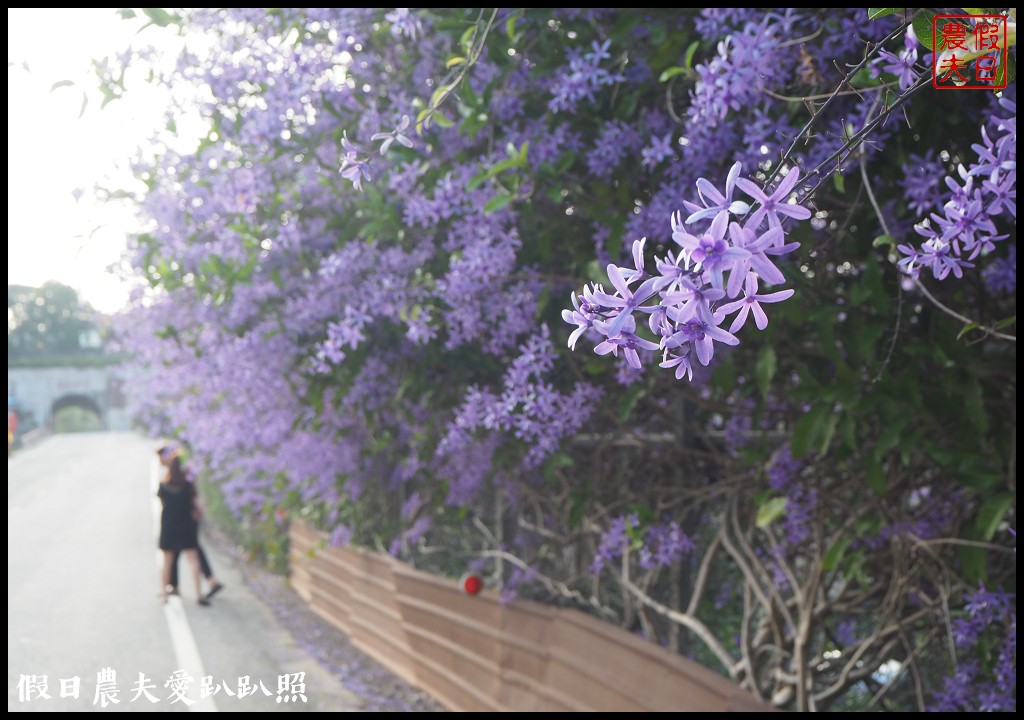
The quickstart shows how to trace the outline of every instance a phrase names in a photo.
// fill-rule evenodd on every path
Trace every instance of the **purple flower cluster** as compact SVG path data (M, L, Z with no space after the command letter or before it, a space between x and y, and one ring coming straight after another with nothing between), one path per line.
M340 547L348 545L351 541L353 533L350 527L344 524L340 524L334 528L330 536L329 543L330 547Z
M637 565L646 570L651 570L668 567L681 561L682 557L696 549L693 541L680 527L675 521L651 524L640 534L641 522L636 514L615 517L602 534L590 568L592 574L597 575L607 566L619 559L635 539L637 547Z
M655 362L698 385L701 398L720 407L729 451L752 439L772 410L751 403L750 369L741 367L726 407L711 377L715 360L747 324L766 329L771 304L790 298L781 262L812 215L800 190L817 182L796 169L816 167L880 111L885 91L863 86L821 106L811 136L782 161L807 116L795 97L825 94L834 86L834 68L857 59L892 23L864 23L863 11L707 9L700 13L695 71L669 84L657 83L657 71L675 60L650 53L693 35L694 12L607 9L499 12L489 32L478 18L475 40L487 35L486 50L474 58L459 38L477 11L284 8L187 11L193 25L210 33L210 55L184 56L169 81L194 85L212 133L193 154L167 153L138 171L148 189L142 209L150 224L130 259L147 287L127 334L142 371L131 379L133 397L154 429L178 433L196 449L196 463L217 472L232 510L256 515L285 502L302 504L324 519L334 545L352 542L351 517L359 517L359 537L377 536L397 554L414 553L426 537L457 538L461 547L492 546L457 521L470 512L486 523L529 519L540 530L566 534L567 497L578 498L585 451L566 441L603 409L597 387L578 382L549 337L547 297L571 277L590 277L594 254L610 279L572 296L570 348L585 336L597 353L624 357L601 382L654 386L661 380L642 375ZM915 212L974 233L947 240L964 263L985 260L985 280L995 292L1015 291L1015 241L995 243L1015 213L1015 116L986 127L972 163L943 199L945 168L933 153L911 158L902 193L894 193L882 152L903 126L891 120L862 148L893 207L882 205L894 236L904 197ZM755 533L755 551L782 589L797 572L812 521L833 522L836 513L785 448L767 466L768 484L787 504L776 524L786 541L772 548ZM611 569L628 552L632 571L656 571L687 560L699 530L670 515L654 520L616 516L599 538L591 570ZM646 470L675 462L659 441L628 486L593 483L579 509L598 514L610 507L682 508L689 492ZM907 533L926 539L948 534L958 499L925 490L855 550L868 554ZM545 554L519 531L499 548L571 587L581 560ZM952 623L956 641L981 657L989 634L982 605L973 598ZM710 513L687 507L686 517L716 523L716 467L743 461L716 453L696 478ZM735 605L743 579L720 554L709 578L719 606ZM436 88L461 77L430 124L419 133L412 120ZM993 654L963 676L983 684L1013 675ZM869 632L872 617L859 613L835 630L845 646ZM823 245L813 266L820 278L835 268L837 245ZM912 52L877 63L907 82ZM813 221L825 235L843 219L824 203ZM664 415L637 411L629 419L656 433ZM675 397L651 392L643 409L670 409ZM506 597L534 571L521 568L506 575ZM977 705L999 707L994 685ZM851 222L867 207L850 194ZM665 589L665 577L648 586L653 598ZM548 493L554 475L570 492ZM595 528L592 515L573 527ZM506 513L494 520L495 497Z
M984 271L983 278L988 288L994 293L1010 295L1015 292L1016 280L1016 250L1015 245L1009 245L1007 257L996 259Z
M650 525L644 536L644 543L638 554L638 564L645 569L664 568L679 563L684 555L694 550L695 546L691 538L683 532L676 522L672 521L666 523Z
M900 90L905 91L912 87L919 77L921 69L916 67L918 60L918 49L920 45L912 27L907 28L904 38L904 49L897 55L884 48L879 51L879 56L871 63L873 77L878 77L882 72L889 73L896 76Z
M551 90L552 97L548 103L549 110L556 113L560 112L575 113L580 102L593 102L596 98L596 93L602 88L625 82L626 78L621 73L601 66L612 59L610 51L611 43L609 39L599 44L595 39L589 52L581 53L575 49L570 52L567 64L552 81Z
M404 36L414 40L424 32L424 20L420 17L412 12L409 8L397 8L383 16L385 20L391 23L390 31L397 38Z
M1016 103L1004 98L999 104L1009 115L993 117L991 137L987 126L981 127L982 143L971 145L977 156L970 166L958 165L956 176L946 176L945 183L950 192L941 214L933 212L930 217L915 227L915 231L926 239L919 247L909 244L902 244L897 247L904 256L898 264L907 273L916 279L922 268L930 269L935 278L941 280L951 275L961 279L964 268L974 267L974 261L995 251L997 243L1008 236L999 234L994 220L1006 216L1016 225Z
M770 14L759 22L748 21L741 32L731 34L717 45L717 53L711 60L696 67L698 79L691 96L691 103L687 112L688 128L697 131L702 127L713 128L723 122L730 111L753 106L769 86L783 83L785 79L780 72L765 72L765 68L779 68L777 53L780 44L778 24L774 15Z
M941 183L945 173L943 163L937 158L935 150L929 150L922 155L912 154L908 157L908 161L902 168L904 175L902 185L907 204L911 210L919 215L927 213L940 206L942 199Z
M989 590L980 584L977 590L966 595L962 616L953 620L953 637L960 650L976 647L986 635L986 652L991 658L986 671L976 662L962 662L951 675L946 678L943 689L934 696L930 709L939 712L1016 712L1016 594Z
M393 556L398 556L408 547L416 545L426 534L432 526L432 522L429 516L423 515L416 519L410 527L393 540L389 548L389 554Z
M590 569L591 573L595 575L599 574L603 568L621 557L630 542L629 532L638 528L640 523L637 515L631 514L627 516L619 516L613 519L602 535L597 549L594 554Z
M588 170L595 175L602 178L610 177L623 160L634 157L636 152L640 151L644 143L643 135L634 125L626 123L620 120L612 120L605 123L592 149L587 155L586 159Z
M562 439L575 433L592 412L600 390L588 384L577 384L571 393L560 392L544 377L551 371L556 356L550 337L550 332L545 324L538 335L528 339L520 348L520 353L508 367L503 380L503 390L499 393L471 386L437 450L439 456L449 456L460 452L465 445L472 442L474 433L479 430L511 434L526 446L525 467L529 469L537 467L557 449Z
M792 456L789 446L785 445L774 453L767 467L768 482L770 487L786 498L785 513L780 522L784 532L784 544L787 549L798 547L810 538L811 531L810 522L818 504L818 491L801 481L799 474L803 467L803 463Z
M600 285L586 286L581 295L572 295L573 310L563 310L563 320L577 326L567 342L572 349L583 334L591 330L605 338L594 347L597 354L620 354L632 368L641 368L640 352L662 352L662 368L675 368L675 378L693 378L693 359L707 367L715 354L715 342L731 346L740 343L735 336L751 315L758 329L764 330L769 322L762 306L792 297L793 289L761 294L758 283L781 284L786 280L771 258L793 252L799 244L785 242L784 220L808 220L812 212L792 200L800 175L794 167L769 195L750 180L740 177L742 168L737 162L728 173L724 194L703 177L696 182L698 203L683 201L689 214L685 219L678 212L672 217L673 239L680 248L655 259L650 273L644 253L646 239L633 242L633 266L608 265L607 272L615 294L610 294ZM644 322L657 343L638 334L637 314L648 316ZM737 188L753 200L753 204L732 197ZM735 315L727 331L720 327L729 315Z

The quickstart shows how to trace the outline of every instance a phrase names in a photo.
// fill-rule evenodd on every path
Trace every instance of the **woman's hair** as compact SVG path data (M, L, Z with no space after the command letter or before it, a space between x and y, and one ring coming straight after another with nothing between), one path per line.
M168 485L177 486L181 486L187 484L188 480L181 461L181 457L175 456L171 461L168 467Z
M175 445L169 444L160 447L156 452L162 461L166 461L170 457L176 452L178 448Z

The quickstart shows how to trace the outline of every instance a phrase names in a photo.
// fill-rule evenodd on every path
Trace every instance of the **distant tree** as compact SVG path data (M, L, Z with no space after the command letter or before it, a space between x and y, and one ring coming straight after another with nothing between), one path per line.
M95 311L86 303L82 302L74 289L58 282L50 281L39 288L16 285L8 285L8 346L9 360L23 358L37 358L47 356L84 354L95 353L98 346L98 329L94 319Z

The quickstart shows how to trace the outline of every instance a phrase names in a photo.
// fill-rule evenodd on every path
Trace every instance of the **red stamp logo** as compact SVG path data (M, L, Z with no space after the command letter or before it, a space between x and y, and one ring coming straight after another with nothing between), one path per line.
M936 15L933 19L933 87L937 89L974 89L997 90L1007 87L1007 70L1008 50L1006 17L999 15L966 15Z

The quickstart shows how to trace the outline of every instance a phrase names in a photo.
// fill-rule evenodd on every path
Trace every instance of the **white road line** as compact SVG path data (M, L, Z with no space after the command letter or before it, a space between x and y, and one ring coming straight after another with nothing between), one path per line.
M187 697L195 702L187 707L193 712L219 712L212 696L201 698L199 691L201 680L206 675L200 654L190 627L184 607L180 596L170 596L165 606L165 618L167 622L175 655L177 669L183 670L194 679L188 688ZM161 507L161 503L156 494L159 486L160 464L154 459L151 469L152 508L153 512L155 541L159 539ZM162 550L156 549L156 561L158 576L162 573L163 561Z

